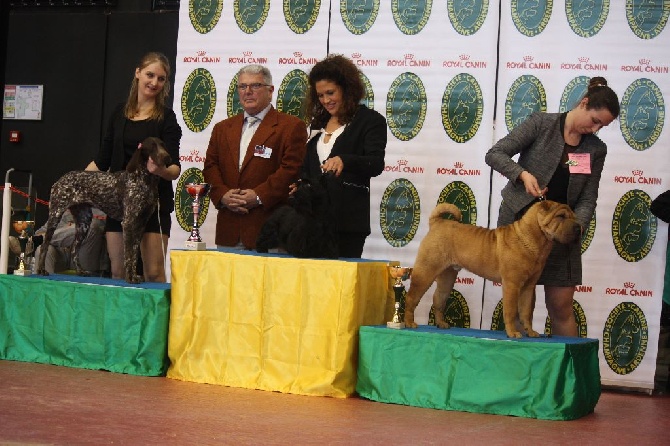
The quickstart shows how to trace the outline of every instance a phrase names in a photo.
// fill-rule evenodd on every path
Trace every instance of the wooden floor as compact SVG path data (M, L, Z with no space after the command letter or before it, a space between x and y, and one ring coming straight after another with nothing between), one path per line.
M433 445L461 444L504 445L670 445L670 397L666 394L649 395L604 390L593 414L571 421L552 421L436 410L379 403L359 398L340 399L321 397L312 397L176 381L168 378L144 377L40 364L0 360L0 445L77 445L81 444L164 445L388 445L400 444Z

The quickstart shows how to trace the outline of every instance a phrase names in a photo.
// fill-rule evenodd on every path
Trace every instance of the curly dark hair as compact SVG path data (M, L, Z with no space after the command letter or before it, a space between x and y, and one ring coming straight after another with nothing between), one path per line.
M321 104L318 98L315 86L317 82L325 80L333 82L342 88L343 105L339 119L342 124L346 124L350 122L355 114L359 104L365 94L365 90L360 71L351 60L342 55L335 54L328 56L315 64L308 75L309 85L305 105L305 114L313 129L324 128L331 116Z

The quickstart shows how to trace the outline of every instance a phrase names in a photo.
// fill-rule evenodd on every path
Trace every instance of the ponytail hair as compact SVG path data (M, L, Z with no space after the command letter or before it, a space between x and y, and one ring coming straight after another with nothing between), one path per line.
M608 86L607 81L604 77L594 77L590 79L586 94L584 96L588 101L586 105L586 109L607 109L616 120L620 112L620 106L618 98L615 92Z

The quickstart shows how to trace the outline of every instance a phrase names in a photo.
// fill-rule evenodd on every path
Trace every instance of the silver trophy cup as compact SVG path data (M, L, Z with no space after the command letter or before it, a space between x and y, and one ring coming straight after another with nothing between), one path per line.
M18 238L20 249L20 253L18 259L18 266L13 273L14 275L27 276L31 275L31 270L29 262L32 258L27 257L33 252L32 243L32 236L34 229L34 221L13 221L13 229L20 234Z
M206 250L206 243L201 240L199 229L199 217L203 198L209 193L211 186L209 183L189 183L185 185L186 190L193 199L192 207L193 219L193 223L191 233L185 244L185 248L191 250Z

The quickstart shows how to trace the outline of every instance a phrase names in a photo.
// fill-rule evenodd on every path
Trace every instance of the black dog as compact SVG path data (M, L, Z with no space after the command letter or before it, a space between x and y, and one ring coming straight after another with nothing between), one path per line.
M296 191L289 196L288 204L277 208L264 224L262 228L256 243L256 250L260 253L266 253L270 249L277 248L296 257L305 258L338 258L337 238L334 225L334 220L330 212L331 206L326 186L327 176L323 175L317 184L305 179L298 180Z
M136 274L137 254L146 223L157 206L159 177L150 173L146 166L150 157L157 165L166 166L172 161L162 142L159 138L149 137L142 142L130 160L125 171L113 172L74 171L65 174L52 186L49 207L49 214L41 252L38 260L37 274L48 275L44 267L47 250L54 232L65 210L69 208L76 222L76 233L73 248L73 262L79 275L88 275L88 271L83 271L79 262L78 250L90 227L92 219L92 207L98 208L110 217L121 221L123 230L125 280L130 283L139 283L143 279Z

